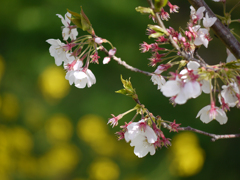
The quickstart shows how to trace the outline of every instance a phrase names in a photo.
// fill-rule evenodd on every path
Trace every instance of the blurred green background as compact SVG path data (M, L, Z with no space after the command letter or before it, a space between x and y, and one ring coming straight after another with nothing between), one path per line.
M135 106L132 99L113 92L122 88L120 77L121 73L125 79L131 77L131 82L136 89L141 102L155 115L160 115L163 119L173 121L174 119L183 126L191 126L212 133L222 134L231 133L240 133L239 109L233 108L228 114L229 119L226 125L220 125L215 121L204 125L199 119L195 119L197 112L204 106L209 104L209 95L202 95L198 98L189 100L185 105L173 107L146 75L130 72L112 60L108 65L104 65L100 62L105 55L100 53L101 57L99 65L91 63L90 68L96 77L97 83L90 88L78 89L69 85L62 67L57 67L49 53L49 44L45 41L50 38L61 39L61 21L55 14L65 14L67 8L78 13L81 5L89 18L97 35L112 42L117 49L117 55L131 65L147 71L152 71L156 69L147 66L150 54L141 54L138 45L144 41L149 43L153 41L145 36L147 24L152 23L149 18L136 12L135 7L148 5L145 0L73 0L69 1L49 0L32 1L28 0L2 0L0 7L0 137L0 180L150 180L212 179L225 180L240 180L240 152L239 139L220 140L213 142L207 137L189 132L173 133L164 132L166 136L172 139L173 146L168 149L164 148L157 151L153 157L149 155L142 159L137 158L133 152L133 148L123 140L119 142L114 134L119 128L112 128L106 124L111 114L118 115ZM224 62L227 56L225 48L218 38L212 36L214 40L210 44L208 49L200 48L200 54L211 64ZM171 21L166 22L166 26L179 27L185 28L190 13L188 1L171 0L171 2L180 6L180 13L171 15ZM222 10L221 4L208 0L209 6L213 8L213 11L220 14ZM120 125L131 120L135 113L125 116L120 122ZM228 9L239 1L233 0L228 2ZM233 17L239 18L239 8L233 12ZM239 23L231 28L240 33ZM79 35L84 34L80 29Z

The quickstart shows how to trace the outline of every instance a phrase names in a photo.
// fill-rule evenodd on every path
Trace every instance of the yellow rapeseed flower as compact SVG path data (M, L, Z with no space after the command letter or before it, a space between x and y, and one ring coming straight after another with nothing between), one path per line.
M70 87L68 82L65 78L65 74L66 74L62 68L55 66L49 66L43 71L39 78L39 82L40 88L43 94L45 99L48 100L48 101L61 99L67 95L69 91L69 87Z
M119 176L120 172L120 170L117 164L110 159L105 158L101 158L96 160L90 165L89 174L91 180L117 180Z
M204 150L200 147L199 142L197 137L194 133L190 132L183 132L178 134L173 138L172 143L172 147L170 148L171 158L172 159L170 167L170 171L175 175L185 177L194 175L198 173L202 169L204 162L205 156Z
M73 132L73 128L70 119L63 114L56 114L50 118L46 123L45 128L48 140L51 142L65 141L69 141L72 136Z

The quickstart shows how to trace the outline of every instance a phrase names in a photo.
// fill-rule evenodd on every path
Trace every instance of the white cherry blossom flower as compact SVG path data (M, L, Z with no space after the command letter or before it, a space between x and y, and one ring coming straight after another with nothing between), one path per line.
M198 82L201 84L201 88L204 93L209 94L212 89L212 86L210 86L210 82L207 80L202 80ZM193 73L196 74L197 74L197 71L200 66L200 64L198 62L194 61L189 61L188 65L187 63L187 67L189 70L193 70ZM180 73L181 75L181 72Z
M228 85L223 85L222 88L223 90L221 91L221 95L224 99L225 103L230 107L234 107L237 103L238 99L236 95L236 93L238 94L240 93L237 83L233 82L235 83L231 83Z
M206 14L204 18L203 19L203 25L205 28L209 28L216 22L217 18L215 17L209 17L207 11Z
M216 119L221 125L226 123L228 119L225 112L221 109L218 106L217 108L213 102L211 105L208 105L202 108L198 113L196 118L198 118L200 115L200 120L204 123L208 123L214 119Z
M159 64L158 68L153 72L156 73L151 76L151 81L155 84L153 85L158 85L158 88L156 89L161 89L161 88L166 82L166 81L163 76L159 75L166 69L160 65Z
M203 44L206 48L208 47L209 39L209 34L208 30L204 28L200 28L197 33L197 36L194 42L195 45L199 46Z
M71 15L68 11L65 15L65 20L62 15L58 14L56 14L61 20L64 26L63 30L62 31L63 39L66 40L70 37L71 40L75 40L78 34L77 30L76 28L72 28L70 25L71 20L68 18L71 18Z
M146 137L145 134L141 133L133 139L131 141L130 146L135 146L134 149L134 154L140 158L141 158L147 155L149 151L150 155L154 155L156 150L155 151L155 147L153 143L150 143L148 142Z
M174 80L170 80L165 83L162 87L161 90L164 96L169 97L175 97L174 102L178 104L185 104L189 97L189 93L188 95L187 92L185 88L185 84L183 80L176 77L176 79Z
M49 39L45 42L47 42L51 45L49 49L50 55L55 58L55 64L58 66L60 66L64 60L64 62L68 62L68 61L65 50L65 44L63 43L58 39Z
M157 136L156 134L150 126L148 126L144 120L140 120L139 122L134 122L132 123L127 126L127 130L124 135L124 137L126 141L127 142L131 141L130 146L135 146L134 151L135 155L136 155L141 158L142 157L146 156L149 151L151 155L155 154L155 148L154 144L157 140Z
M75 78L74 73L79 71L83 64L83 62L79 60L76 60L72 61L73 62L67 64L66 62L64 66L64 67L67 71L65 78L65 79L69 80L69 84L71 85L75 82Z
M81 88L85 88L86 84L89 88L90 87L94 84L96 83L96 79L94 75L90 69L88 69L85 71L84 72L82 67L80 70L81 71L78 71L74 72L75 79L75 83L74 81L76 87Z
M161 88L166 82L166 81L163 76L154 74L153 76L152 74L151 81L155 84L153 85L158 85L158 88L156 89L161 89Z
M205 7L203 6L199 8L198 8L197 12L193 6L190 6L191 12L191 16L192 20L197 21L201 20L203 17L203 12L205 11Z

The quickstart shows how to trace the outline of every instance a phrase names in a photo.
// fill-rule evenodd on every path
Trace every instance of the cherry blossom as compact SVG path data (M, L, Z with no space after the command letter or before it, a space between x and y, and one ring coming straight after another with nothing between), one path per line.
M58 14L55 14L61 19L63 26L64 24L64 27L62 31L62 35L64 40L66 40L70 37L71 40L75 40L78 34L77 29L75 28L72 27L74 26L70 26L70 24L71 20L68 18L71 18L71 15L68 11L65 15L65 20L62 15Z
M157 140L157 136L151 127L147 125L145 121L143 119L138 122L134 122L130 124L127 126L127 130L124 135L126 142L127 142L131 141L130 146L135 146L134 150L134 154L140 158L146 156L149 151L151 155L155 154L155 148L154 144Z
M166 82L166 81L163 76L162 76L159 74L153 74L151 78L151 82L152 81L154 85L158 85L158 88L156 89L161 89L161 88Z
M166 81L163 76L159 75L165 70L165 66L159 65L158 68L153 72L156 73L151 76L151 81L155 84L153 85L158 85L158 88L156 89L161 89L161 88L166 82Z
M63 63L61 62L67 62L69 61L66 55L65 48L64 49L65 45L66 44L62 43L59 39L49 39L45 42L47 42L51 45L49 49L50 55L55 58L55 63L58 67L59 66Z
M227 118L226 114L223 110L218 107L215 106L214 102L212 102L211 105L208 105L202 108L198 113L196 117L197 119L200 115L200 120L205 123L208 123L214 119L216 119L221 125L226 123L228 118Z
M86 84L89 88L90 87L94 84L96 83L96 79L94 75L90 69L88 69L84 70L84 68L80 68L80 70L76 72L74 72L75 79L75 83L74 81L76 87L79 88L85 88Z
M203 19L203 25L205 28L209 28L216 22L217 18L215 17L209 17L207 12L205 16Z
M197 36L194 42L195 45L199 46L203 44L207 49L209 41L210 40L209 35L209 34L208 30L204 28L200 28L197 33Z
M203 18L203 12L205 11L205 7L201 6L203 7L198 8L197 12L193 6L190 6L191 12L191 19L193 20L194 24L197 24L195 23Z
M229 107L234 107L237 103L238 100L237 95L238 94L240 93L239 89L236 83L234 82L235 83L231 83L228 85L223 85L222 88L223 90L221 91L221 95L224 99L225 103L228 104Z
M74 73L78 71L79 71L83 64L83 62L79 60L75 60L70 63L64 65L65 70L67 70L67 72L65 78L65 79L69 80L69 84L72 85L75 81L75 77Z

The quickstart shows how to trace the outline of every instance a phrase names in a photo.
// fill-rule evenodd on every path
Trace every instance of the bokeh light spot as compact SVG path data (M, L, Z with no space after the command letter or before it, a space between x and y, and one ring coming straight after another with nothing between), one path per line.
M19 102L17 96L11 93L5 93L2 95L1 112L1 113L4 119L7 120L15 120L18 116L20 107L19 109Z
M73 128L70 120L65 115L61 114L57 114L53 116L46 122L45 128L48 140L51 142L68 141L72 136L73 132Z
M111 160L106 158L101 158L103 159L98 159L90 165L89 173L90 177L91 180L117 180L119 176L120 172L119 168L117 164Z
M116 138L112 134L110 135L107 128L105 120L99 116L93 115L86 115L81 118L80 119L77 126L77 131L79 138L83 140L89 144L95 152L101 155L110 156L116 154L117 144L118 143Z
M198 173L202 169L204 162L204 154L205 156L204 150L200 147L197 136L194 133L190 132L183 132L178 134L173 138L172 142L172 146L170 149L170 156L172 160L170 167L170 172L174 175L185 177L194 175Z
M33 147L33 142L32 137L30 132L29 132L25 129L21 127L14 127L10 129L9 139L11 146L12 150L16 152L16 153L29 154Z
M94 143L97 141L104 141L105 137L106 139L108 135L108 131L105 120L99 116L93 115L86 115L81 118L80 119L77 125L77 131L79 138L83 140L88 143Z
M56 146L55 146L48 152L42 157L39 160L39 171L41 176L56 177L62 177L62 176L67 174L74 170L80 160L81 152L75 145L69 144L60 144Z
M55 66L49 66L44 70L40 76L39 80L40 88L45 98L50 101L52 100L56 100L60 99L64 97L68 94L69 90L69 86L70 87L68 82L65 78L65 73L63 69L59 67Z

